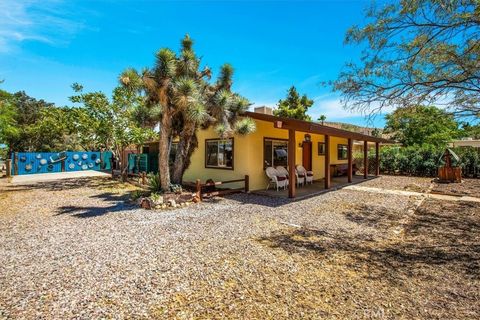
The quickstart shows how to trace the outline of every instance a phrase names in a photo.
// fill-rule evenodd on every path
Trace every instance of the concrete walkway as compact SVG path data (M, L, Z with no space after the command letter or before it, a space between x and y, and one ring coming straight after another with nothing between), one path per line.
M397 190L392 190L380 188L368 187L352 185L344 188L344 189L351 190L361 191L373 193L386 194L398 195L409 196L416 196L449 201L459 201L476 202L480 202L480 198L473 197L467 196L456 196L436 194L415 192L411 191Z
M98 171L90 170L84 171L63 172L53 173L47 173L39 174L23 175L13 176L11 183L14 184L28 184L47 181L66 179L88 177L106 177L110 176L110 173L106 173Z

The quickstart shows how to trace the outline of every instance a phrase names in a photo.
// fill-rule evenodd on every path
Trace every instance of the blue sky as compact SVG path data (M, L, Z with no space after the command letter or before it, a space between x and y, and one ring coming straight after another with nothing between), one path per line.
M309 113L315 118L324 113L329 121L340 121L366 125L367 121L362 115L349 113L341 108L339 97L332 93L330 88L322 87L321 82L335 79L346 62L358 59L359 48L343 45L345 31L354 24L362 24L364 9L369 5L369 1L163 1L124 1L0 0L0 78L6 81L0 86L7 91L25 90L29 95L62 105L69 105L68 97L73 93L70 86L74 81L83 84L86 90L99 90L109 93L116 84L118 74L127 67L140 68L153 65L155 51L162 47L178 48L180 40L186 32L195 40L195 50L203 58L202 62L212 68L215 73L224 62L230 63L235 67L234 89L256 104L274 106L292 84L302 93L306 93L316 101ZM383 127L383 117L376 117L374 125Z

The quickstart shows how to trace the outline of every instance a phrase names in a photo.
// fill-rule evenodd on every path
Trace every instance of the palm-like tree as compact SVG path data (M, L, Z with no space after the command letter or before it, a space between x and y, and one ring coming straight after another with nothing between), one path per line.
M161 185L163 190L168 190L170 186L170 172L168 162L172 138L179 137L178 145L172 174L173 182L181 184L183 174L190 163L191 155L198 144L196 134L197 130L201 127L214 126L221 137L226 138L235 133L242 134L247 134L255 130L254 122L248 118L238 118L241 114L247 110L250 103L246 99L231 91L233 68L227 64L222 67L218 80L214 84L209 83L211 76L211 71L208 67L200 68L200 62L192 48L194 41L187 35L181 40L181 53L177 56L171 49L160 49L156 55L156 63L152 69L145 69L141 74L131 68L127 70L120 76L120 81L126 86L144 91L146 95L147 107L159 109L157 121L160 125L159 144L159 169Z
M326 116L324 115L320 115L318 119L317 120L321 122L322 125L324 125L324 121L326 120Z

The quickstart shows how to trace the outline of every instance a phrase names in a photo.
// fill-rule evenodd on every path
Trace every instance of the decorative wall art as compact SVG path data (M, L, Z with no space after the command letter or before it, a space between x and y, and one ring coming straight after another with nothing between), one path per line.
M18 175L27 174L61 172L63 167L65 171L100 170L110 170L110 160L112 156L111 152L81 152L69 151L67 152L37 153L38 152L26 153L16 153L12 154L12 162L17 163ZM12 166L12 174L15 174L15 166Z

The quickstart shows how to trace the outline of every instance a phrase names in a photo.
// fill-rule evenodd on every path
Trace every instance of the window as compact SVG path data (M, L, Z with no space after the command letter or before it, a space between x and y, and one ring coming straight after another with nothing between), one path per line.
M264 167L271 167L282 166L287 167L288 163L288 140L282 140L266 138L264 140Z
M337 147L337 159L340 160L347 160L348 158L348 147L347 145L339 144Z
M233 169L233 139L229 139L223 140L217 139L219 140L206 140L205 167L225 169Z
M325 155L325 143L323 142L318 142L318 155Z

